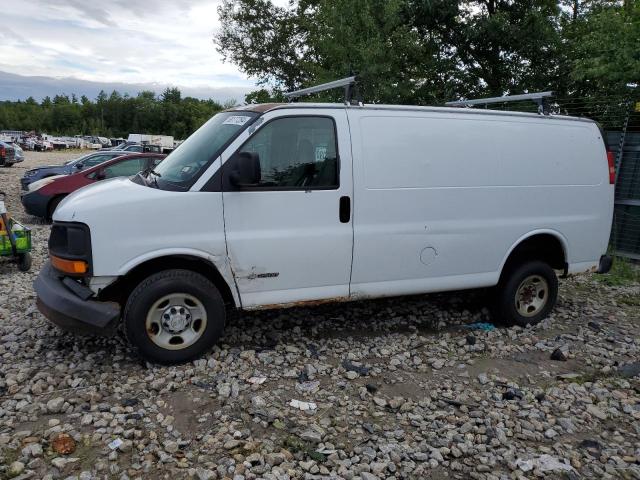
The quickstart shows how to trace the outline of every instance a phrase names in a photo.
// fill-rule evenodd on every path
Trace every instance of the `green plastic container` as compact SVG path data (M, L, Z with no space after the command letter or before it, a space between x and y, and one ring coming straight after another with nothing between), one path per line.
M31 230L18 222L10 219L11 229L15 237L17 253L23 253L30 252L32 244L31 239ZM2 231L0 234L0 256L5 256L13 254L9 237L6 231Z

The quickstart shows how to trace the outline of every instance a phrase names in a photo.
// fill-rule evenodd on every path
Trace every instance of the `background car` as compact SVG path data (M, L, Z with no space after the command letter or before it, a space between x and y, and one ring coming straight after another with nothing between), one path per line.
M82 171L95 166L101 163L124 154L120 151L102 151L100 152L88 154L61 165L53 165L40 167L26 171L24 176L20 179L22 190L27 191L30 184L44 178L60 175L68 175Z
M111 151L123 151L127 152L150 153L162 153L162 149L160 145L141 144L135 143L125 142L111 149Z
M4 142L0 142L0 166L10 167L18 161L15 158L15 148L8 143Z
M30 184L28 192L23 194L21 199L26 212L32 215L50 220L56 207L67 195L84 186L106 179L124 176L131 176L159 164L165 156L161 154L125 154L120 156L83 171L69 175L62 175L44 178Z
M17 142L13 141L9 141L7 142L3 142L11 146L14 150L14 153L15 163L18 163L24 161L24 152L23 150Z

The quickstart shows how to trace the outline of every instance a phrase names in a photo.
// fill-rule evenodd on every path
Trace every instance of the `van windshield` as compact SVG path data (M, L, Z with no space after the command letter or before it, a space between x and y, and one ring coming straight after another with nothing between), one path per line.
M159 164L153 170L158 174L156 178L158 187L167 190L188 190L228 144L259 115L254 112L246 112L222 112L217 114L191 135Z

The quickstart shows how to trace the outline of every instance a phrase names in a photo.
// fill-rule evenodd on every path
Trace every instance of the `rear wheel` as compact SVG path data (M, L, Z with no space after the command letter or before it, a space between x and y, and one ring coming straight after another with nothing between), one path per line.
M20 271L25 272L29 270L30 270L32 263L32 257L30 253L26 252L27 253L22 253L18 255L18 267Z
M539 261L528 261L509 267L503 274L500 282L496 289L496 296L493 310L496 320L511 325L523 326L536 324L548 316L556 303L558 290L558 281L554 270L546 263Z
M186 362L200 356L215 344L223 332L225 320L225 306L222 297L214 284L200 274L186 270L174 269L160 272L149 276L134 289L126 303L124 314L124 328L126 336L142 357L152 362L163 364L173 364Z

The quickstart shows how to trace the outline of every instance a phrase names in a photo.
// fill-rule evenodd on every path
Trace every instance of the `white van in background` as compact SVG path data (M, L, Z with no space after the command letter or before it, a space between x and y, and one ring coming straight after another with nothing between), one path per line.
M215 115L152 171L135 177L103 181L70 195L56 210L49 243L50 259L35 283L39 308L50 320L65 328L95 332L111 332L122 322L128 338L144 358L163 364L191 360L210 348L223 333L226 308L255 309L495 286L493 311L498 320L524 326L546 318L557 300L557 275L608 269L611 261L605 256L611 226L614 196L612 164L597 124L587 119L454 108L294 103L253 105L232 109Z

